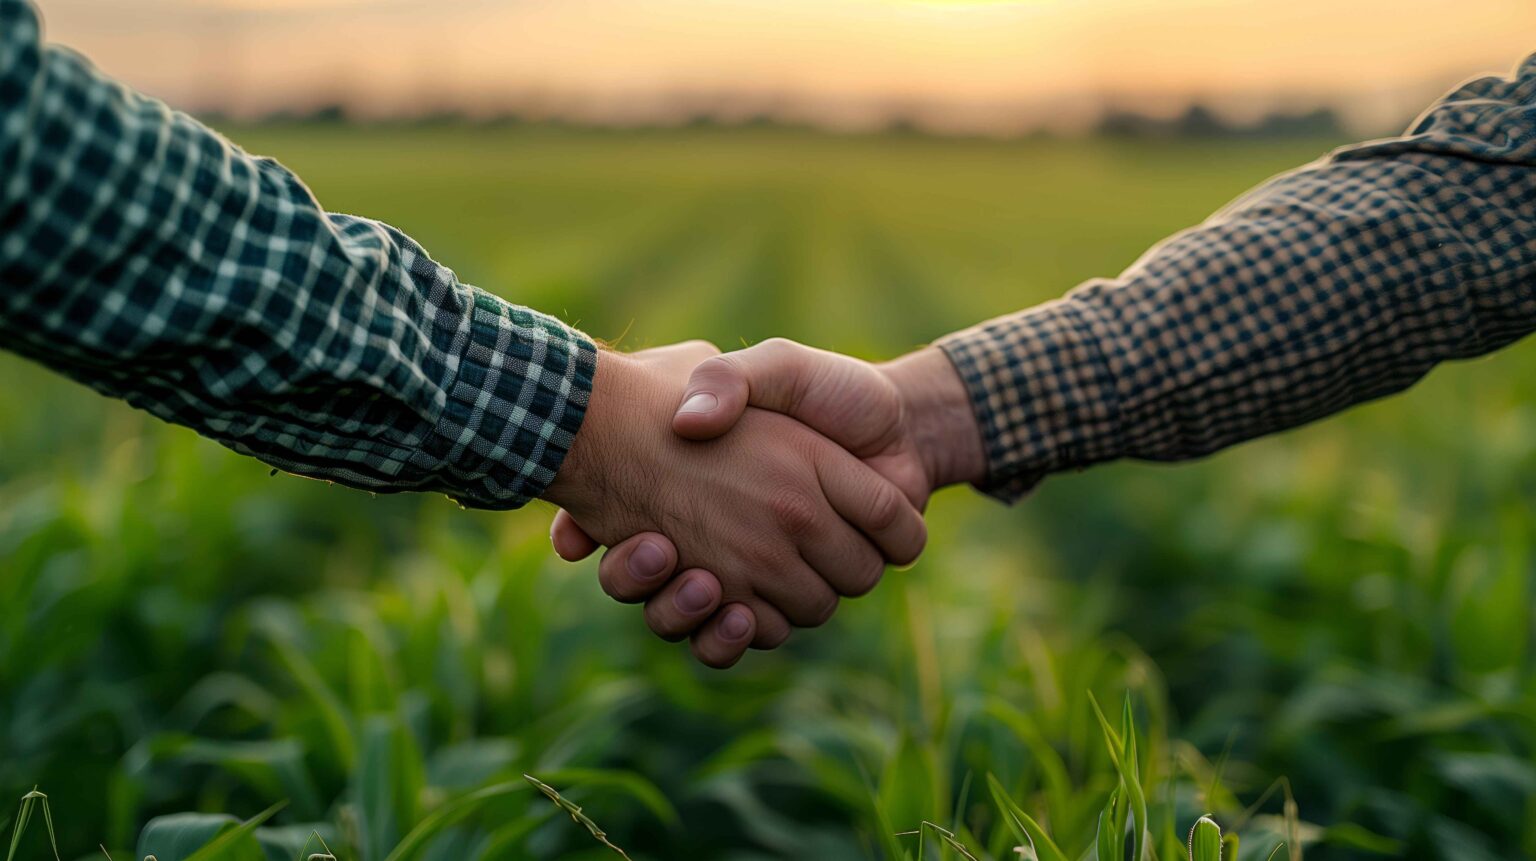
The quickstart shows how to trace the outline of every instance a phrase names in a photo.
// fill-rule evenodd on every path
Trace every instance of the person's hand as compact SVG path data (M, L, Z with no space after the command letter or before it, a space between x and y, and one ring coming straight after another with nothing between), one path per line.
M816 429L855 454L901 489L920 508L934 489L953 483L978 481L985 476L985 456L966 388L946 356L936 348L927 348L881 366L777 339L735 353L716 356L701 362L693 372L672 424L679 435L694 439L712 439L731 429L750 406L780 411ZM670 542L661 534L638 534L612 547L600 564L600 576L613 588L635 597L654 593L672 571ZM560 556L574 560L590 554L597 545L568 513L557 514L550 533ZM689 572L694 579L706 576L705 572Z
M985 474L985 456L967 390L950 360L936 347L925 348L891 362L876 364L782 339L772 339L737 352L713 356L694 369L682 402L673 419L674 430L686 439L714 439L731 429L749 406L786 414L827 436L898 485L920 509L934 489L954 483L980 480Z
M581 540L624 545L623 554L607 554L599 577L606 592L622 601L646 600L646 621L658 633L673 640L692 635L694 652L706 665L729 666L750 645L770 649L787 639L792 626L810 627L825 622L842 596L860 595L877 583L887 559L902 563L916 559L927 535L919 512L900 489L831 441L789 417L758 409L739 410L733 432L719 439L692 442L671 432L673 414L685 395L686 373L715 351L710 346L694 343L637 354L604 353L599 362L586 418L566 460L545 496L581 524ZM568 557L567 537L556 535L556 549ZM689 570L670 580L665 576L679 567ZM662 571L660 577L644 578L645 569Z

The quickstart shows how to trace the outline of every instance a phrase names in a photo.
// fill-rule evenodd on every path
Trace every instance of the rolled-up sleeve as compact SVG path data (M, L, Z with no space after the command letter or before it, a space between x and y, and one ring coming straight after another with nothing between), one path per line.
M251 156L193 119L111 81L69 50L43 43L36 9L24 0L0 0L0 346L32 358L90 386L287 471L380 492L430 489L477 507L512 508L538 496L552 480L581 425L598 356L591 340L552 317L514 305L461 282L398 229L367 219L325 212L300 180L275 161Z
M1536 328L1536 62L1533 56L1511 78L1482 78L1464 85L1431 108L1401 137L1357 145L1267 182L1194 228L1161 242L1116 279L1089 281L1058 301L980 324L939 341L966 382L987 449L990 475L982 489L1008 501L1021 497L1047 474L1120 458L1166 461L1199 457L1241 441L1295 426L1406 388L1442 361L1478 356L1508 344Z

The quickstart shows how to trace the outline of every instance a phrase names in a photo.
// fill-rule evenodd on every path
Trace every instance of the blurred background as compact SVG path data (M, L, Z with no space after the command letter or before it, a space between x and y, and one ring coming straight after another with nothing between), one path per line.
M286 798L267 845L319 831L343 859L614 858L542 797L508 792L461 810L449 800L532 772L566 792L636 858L827 859L918 856L916 839L893 836L929 819L960 831L979 855L1015 857L979 782L990 772L1077 857L1115 780L1089 700L1134 702L1154 809L1181 828L1210 811L1257 853L1286 836L1289 857L1536 858L1536 722L1530 513L1536 490L1536 347L1525 343L1486 360L1441 368L1409 394L1187 466L1116 464L1055 478L1013 510L955 488L933 500L928 554L820 629L720 674L647 635L639 613L601 595L593 566L557 563L544 536L551 508L499 514L463 511L439 498L385 498L288 478L2 353L0 401L0 808L36 785L49 794L63 857L128 856L150 819L212 829ZM1057 296L1086 278L1116 274L1156 240L1198 221L1253 184L1353 140L1392 133L1467 75L1505 72L1536 47L1536 7L1527 0L1031 0L987 3L763 0L42 0L49 37L299 173L327 207L395 223L470 282L632 349L700 336L728 348L778 335L871 358L891 357L953 329ZM404 848L405 834L450 808L464 814ZM45 857L44 833L31 830L18 857Z

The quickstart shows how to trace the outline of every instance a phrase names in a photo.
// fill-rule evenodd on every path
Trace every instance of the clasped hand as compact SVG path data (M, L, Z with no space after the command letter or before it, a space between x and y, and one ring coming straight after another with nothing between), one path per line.
M985 468L980 439L962 382L942 352L930 347L882 366L776 339L729 355L698 341L629 354L606 353L600 361L584 425L546 498L561 506L550 532L558 555L572 562L608 545L598 571L603 590L620 602L644 602L647 625L668 640L690 639L694 655L707 666L730 667L750 648L775 649L798 627L816 627L831 618L841 598L862 595L878 584L886 565L914 562L927 539L921 512L935 487L980 479Z

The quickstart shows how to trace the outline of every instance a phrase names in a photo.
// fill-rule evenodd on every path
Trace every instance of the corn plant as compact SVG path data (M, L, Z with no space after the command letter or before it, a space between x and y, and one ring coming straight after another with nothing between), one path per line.
M262 829L263 824L286 805L279 803L242 822L228 816L207 814L180 814L156 818L145 826L134 855L144 861L256 861L291 858L295 861L340 861L317 830L310 830L296 846L294 829ZM404 861L418 857L432 839L492 799L526 791L529 786L535 787L598 841L626 861L631 861L628 855L611 841L592 818L553 787L525 773L523 782L511 782L485 787L441 806L426 817L389 851L386 861ZM55 832L47 795L35 789L22 798L5 861L15 861L23 837L35 813L41 810L55 861L60 861ZM317 843L322 851L310 853L311 843ZM103 847L102 854L110 861L113 856Z
M1116 782L1099 814L1092 844L1074 852L1064 851L1046 826L1024 809L992 773L985 778L994 807L1013 844L1008 852L1041 861L1065 861L1092 856L1099 861L1182 861L1187 855L1188 861L1239 861L1237 833L1224 834L1213 816L1200 816L1189 830L1186 842L1153 839L1143 768L1138 756L1137 731L1130 698L1126 696L1118 729L1111 725L1095 701L1091 700L1115 773ZM917 829L898 833L897 837L917 837L917 861L924 861L927 835L936 836L941 853L953 852L966 861L980 861L982 856L959 840L955 832L927 820ZM1286 819L1296 818L1294 801L1286 797ZM1172 829L1171 811L1166 814L1163 830L1166 839ZM1285 844L1275 845L1265 861L1273 861ZM1270 797L1266 792L1259 803Z

